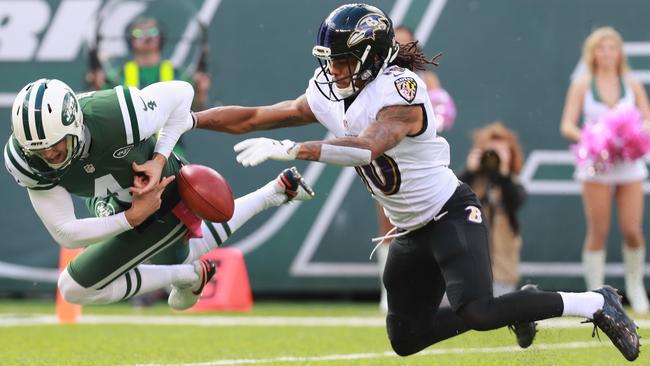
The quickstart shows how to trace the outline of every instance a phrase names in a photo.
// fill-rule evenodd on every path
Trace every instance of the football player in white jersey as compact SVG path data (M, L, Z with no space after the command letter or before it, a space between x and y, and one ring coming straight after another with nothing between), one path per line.
M513 325L522 348L531 345L535 332L534 321L564 315L587 317L605 332L628 360L638 358L639 340L634 323L624 313L616 290L607 286L591 292L580 293L544 292L535 287L493 298L487 228L483 221L480 203L466 184L460 182L449 168L449 147L445 139L437 136L432 122L434 115L423 81L413 72L431 62L413 44L400 48L395 41L392 22L381 9L363 4L348 4L335 9L321 25L313 52L320 64L305 93L295 100L262 107L220 107L197 113L197 126L201 128L233 133L239 133L319 122L335 135L334 139L298 143L288 140L278 141L265 138L248 139L236 145L237 160L245 166L254 166L266 160L310 160L355 168L373 197L378 201L397 230L391 244L383 279L388 292L387 330L393 349L400 355L411 355L430 345L472 329L487 330ZM446 288L452 308L438 308Z

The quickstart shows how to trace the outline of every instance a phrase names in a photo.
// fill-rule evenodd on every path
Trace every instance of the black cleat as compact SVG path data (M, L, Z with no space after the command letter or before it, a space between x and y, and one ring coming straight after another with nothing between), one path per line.
M626 314L623 309L620 296L615 288L607 285L593 291L601 294L604 298L604 303L603 308L595 312L591 321L594 323L594 337L596 329L596 326L602 330L628 361L634 361L639 355L640 349L640 341L637 332L637 327L631 319Z
M311 187L306 183L295 166L284 170L280 174L277 179L278 184L283 187L285 195L287 196L287 202L294 200L310 200L315 194Z
M537 332L537 322L525 322L523 323L519 323L508 326L510 330L515 333L517 342L520 347L525 349L532 345ZM539 292L540 290L537 285L531 284L523 285L520 290L524 291Z

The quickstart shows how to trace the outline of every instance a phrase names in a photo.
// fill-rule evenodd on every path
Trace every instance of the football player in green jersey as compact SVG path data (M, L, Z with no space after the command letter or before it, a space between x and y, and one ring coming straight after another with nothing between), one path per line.
M180 135L195 126L195 119L190 111L194 91L189 83L178 81L156 83L143 89L119 86L113 89L77 95L62 81L50 79L41 79L27 85L18 93L12 108L12 134L4 149L5 166L20 185L26 187L33 207L52 236L61 246L86 249L60 274L58 286L67 301L80 304L103 304L127 299L137 294L172 286L168 302L172 308L180 310L191 307L198 299L203 287L215 273L214 264L199 257L223 242L245 222L264 209L280 205L291 200L307 200L314 194L295 168L285 170L278 177L261 188L236 200L234 217L226 223L202 222L186 210L180 199L174 178L184 162L171 152ZM86 197L89 209L96 217L80 219L76 217L71 195ZM198 226L204 235L199 237Z

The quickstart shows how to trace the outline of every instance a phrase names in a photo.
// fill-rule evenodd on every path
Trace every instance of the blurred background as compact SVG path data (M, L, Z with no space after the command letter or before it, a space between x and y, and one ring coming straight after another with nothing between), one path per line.
M395 23L410 27L428 56L443 52L436 74L456 103L457 115L453 128L440 133L451 143L451 168L460 173L472 144L471 131L499 119L517 134L526 159L519 179L529 195L520 213L522 243L521 282L535 282L547 289L584 290L580 260L585 227L579 184L573 181L573 156L558 130L566 91L574 74L579 74L582 42L595 27L611 25L622 34L633 75L643 83L650 83L650 28L647 24L650 3L643 0L612 1L604 0L484 0L387 0L368 2L387 11ZM303 93L318 63L311 55L318 28L325 15L344 1L256 0L116 1L86 0L0 0L0 117L0 136L10 136L10 108L15 93L28 82L42 77L62 79L79 92L93 89L87 73L100 70L109 75L131 57L129 25L139 16L156 17L165 36L161 56L172 61L178 72L190 79L198 72L208 75L210 80L204 107L224 105L261 105L294 98ZM254 296L374 298L379 294L378 266L368 258L378 229L374 205L354 170L301 162L296 164L318 193L313 201L266 212L249 223L225 244L243 250ZM5 296L54 296L59 250L32 209L25 190L14 183L9 173L0 169L0 232L0 295ZM275 161L252 169L238 166L231 147L244 137L192 130L182 141L189 161L214 167L228 179L237 197L251 191L273 178L286 165ZM608 246L607 283L622 285L620 234L613 223ZM323 138L327 131L316 126L255 134L298 141ZM87 214L79 205L77 216Z

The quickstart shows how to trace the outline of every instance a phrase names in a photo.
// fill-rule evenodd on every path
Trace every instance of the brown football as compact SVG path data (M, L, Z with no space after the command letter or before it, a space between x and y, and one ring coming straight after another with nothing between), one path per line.
M201 218L213 222L225 222L231 219L234 212L234 199L232 191L226 179L213 169L207 166L190 164L182 167L178 176L178 189L182 200L188 208Z

